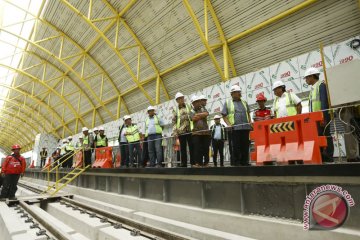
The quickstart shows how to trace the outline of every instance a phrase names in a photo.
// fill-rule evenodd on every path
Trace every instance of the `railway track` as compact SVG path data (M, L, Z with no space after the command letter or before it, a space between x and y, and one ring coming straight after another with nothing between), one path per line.
M46 195L38 195L40 196L23 197L19 197L19 199L7 201L8 206L23 218L30 228L37 228L36 236L44 236L44 239L74 239L73 235L77 232L88 239L98 239L90 234L87 235L85 228L89 228L89 232L97 229L90 224L95 224L99 233L94 235L112 236L106 239L155 239L160 240L164 239L169 240L183 240L188 238L157 228L118 215L104 210L99 209L90 205L73 200L71 195L50 197ZM26 189L37 194L42 193L42 190L19 182L19 187ZM62 227L56 226L56 221L61 225L66 225L75 231L66 231L66 226ZM83 229L77 225L83 224ZM52 218L60 217L58 220Z

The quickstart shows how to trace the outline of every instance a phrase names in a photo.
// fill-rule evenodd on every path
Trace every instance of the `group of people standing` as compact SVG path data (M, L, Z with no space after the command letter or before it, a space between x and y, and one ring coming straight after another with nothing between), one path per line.
M179 92L174 96L177 104L173 112L172 123L172 136L180 142L180 167L187 167L189 162L191 167L209 167L209 149L211 145L214 166L224 166L224 150L225 142L228 141L231 166L250 166L249 160L250 144L249 135L252 128L252 121L259 121L296 115L302 113L301 99L293 93L287 91L285 83L279 80L273 83L274 100L272 108L266 107L267 98L263 95L256 96L259 108L254 111L253 118L251 118L248 103L243 99L240 86L236 85L231 86L230 91L231 98L225 101L220 115L215 115L213 125L209 128L208 121L209 112L206 108L207 100L206 96L193 96L190 104L186 103L184 95ZM160 117L155 114L155 108L151 106L147 109L148 116L145 122L145 138L140 132L138 127L132 123L131 116L127 115L123 118L124 124L120 126L119 138L122 166L128 166L133 167L136 163L140 166L145 166L143 159L145 151L141 151L141 139L143 150L148 150L150 161L149 167L160 166L163 160L162 139L163 122ZM327 110L329 106L325 81L319 81L320 72L315 68L310 68L306 70L304 78L307 84L311 86L309 97L309 112L324 111L324 121L318 125L318 134L327 136L328 147L322 149L323 161L331 162L334 150L329 128L324 128L331 119ZM219 154L220 161L218 165L217 158Z

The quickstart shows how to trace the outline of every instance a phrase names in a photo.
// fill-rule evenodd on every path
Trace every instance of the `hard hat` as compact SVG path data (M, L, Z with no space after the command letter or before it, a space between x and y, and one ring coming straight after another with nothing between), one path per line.
M21 149L21 146L17 144L16 144L12 146L11 150L20 149Z
M151 106L150 105L147 109L147 111L155 110L155 107Z
M64 138L63 143L67 143L68 141L69 140L65 139Z
M197 98L200 100L206 100L208 99L204 96L206 95L201 95Z
M99 131L99 130L96 126L93 130L95 133L95 131Z
M71 136L68 137L69 140L74 138Z
M124 117L124 121L128 120L126 119L131 119L131 116L129 115L125 115Z
M241 90L240 86L236 85L232 85L230 89L230 93L235 92L241 92L242 88Z
M198 96L194 95L193 95L191 99L191 103L195 102L196 101L200 100Z
M86 127L83 127L82 130L82 132L90 130Z
M275 81L273 85L273 89L272 87L273 90L281 86L285 86L285 85L280 79L279 81Z
M213 119L215 120L216 119L221 119L221 116L219 115L215 115Z
M257 95L256 102L261 101L267 101L267 98L262 94L261 93L258 97Z
M79 139L83 139L83 136L79 136Z
M185 97L184 96L181 92L177 92L175 96L175 100L181 97Z
M99 129L97 130L101 131L105 131L104 127L99 127Z
M319 75L320 73L320 72L317 68L312 67L308 68L305 72L304 77L305 78L308 76L315 75Z

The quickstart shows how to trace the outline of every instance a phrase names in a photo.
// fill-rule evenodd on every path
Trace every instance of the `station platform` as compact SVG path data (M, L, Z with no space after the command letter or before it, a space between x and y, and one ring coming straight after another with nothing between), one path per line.
M282 218L292 220L301 221L303 217L303 207L306 196L314 189L322 185L333 184L341 187L349 192L355 200L360 198L360 164L354 163L347 164L309 165L263 166L209 168L167 168L113 169L89 169L71 183L70 186L96 190L163 202L190 206L205 209L211 209L248 215L256 215ZM357 228L360 220L360 206L356 204L351 209L351 214L343 227ZM24 177L47 181L47 172L43 172L39 169L27 169ZM69 170L60 168L59 177L64 176ZM50 174L51 181L55 181L55 173Z

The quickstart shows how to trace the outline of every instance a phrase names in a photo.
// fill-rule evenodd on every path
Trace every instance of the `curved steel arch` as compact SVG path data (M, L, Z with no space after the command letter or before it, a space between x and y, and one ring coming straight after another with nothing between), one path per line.
M9 115L9 116L14 118L13 120L3 117L5 116L0 115L0 119L1 118L17 122L16 120L19 120L26 125L32 129L36 132L40 133L41 132L38 127L37 127L33 124L28 121L25 120L27 119L21 116L17 115L18 114L13 112L15 111L11 111L8 109L2 109L5 114ZM31 139L30 137L29 139Z
M32 129L37 132L40 132L40 128L39 128L33 124L31 123L29 122L31 121L26 121L26 118L23 117L18 115L15 111L10 111L10 109L4 109L6 108L0 110L4 110L4 114L5 113L11 116L11 117L19 119L28 126ZM0 119L1 118L4 116L0 115Z
M12 106L17 106L15 107L21 108L21 110L30 115L32 115L32 116L37 124L37 125L41 126L45 126L41 123L43 122L47 122L51 127L51 122L50 122L41 114L34 114L36 111L36 109L32 108L27 105L25 105L14 100L8 100L10 99L0 97L0 100L6 102L6 104L12 104ZM61 136L59 134L55 132L55 128L49 129L52 131L50 131L44 127L45 132L54 133L58 136L57 137L61 138ZM7 105L2 108L8 110L9 110ZM38 131L38 127L37 129L33 129Z
M96 60L89 54L88 53L89 50L83 48L74 40L68 35L64 32L59 29L54 25L45 19L41 18L38 18L37 21L40 21L46 25L52 28L59 33L69 41L72 43L83 52L85 56L89 59L96 65L103 75L109 79L110 83L113 87L115 91L116 91L118 95L122 95L121 94L119 90L115 84L113 80L110 76L105 70L98 62L97 60ZM79 60L74 61L74 63L72 63L72 66L76 65L81 59L80 57ZM125 103L125 101L123 101L124 106L127 113L129 113L128 109ZM102 104L100 101L101 106L102 106L107 103L105 103L104 100ZM64 75L68 74L65 71Z
M0 100L5 102L7 104L11 104L19 108L20 108L28 113L32 114L33 118L34 117L40 122L47 122L51 127L51 122L47 119L35 109L31 107L30 106L19 102L13 99L9 100L11 99L5 98L0 96ZM61 138L61 137L56 131L55 133L55 128L49 130L53 130L48 132L53 133L57 135L57 137ZM33 114L33 113L37 112L37 114ZM4 106L7 107L7 106L8 105Z
M39 104L46 107L48 111L52 113L52 114L59 122L70 134L74 134L67 126L61 118L56 111L55 111L48 105L36 97L25 91L18 89L12 87L2 83L0 83L0 86L3 87L8 88L14 91L16 91L27 97L29 97L33 100Z
M99 98L88 83L87 83L85 79L76 72L73 68L60 58L45 48L34 42L24 38L18 35L4 29L1 29L7 33L11 34L28 43L29 44L33 45L39 49L55 59L62 65L75 75L80 81L90 92L103 107L105 110L114 121L115 119L114 115L111 112ZM89 96L80 88L76 81L74 81L70 78L69 78L80 90L88 99L93 108L98 114L102 123L104 123L103 119ZM4 0L4 1L32 16L36 18L36 20L40 20L41 19L37 16L13 3L9 2L8 0ZM77 117L82 121L83 125L85 125L84 120L83 122L82 118ZM83 56L80 56L79 60L81 60ZM50 22L49 25L53 25Z
M24 132L21 128L17 128L16 125L10 124L10 122L7 122L7 125L4 125L0 126L0 131L1 133L3 129L9 129L14 131L12 132L16 132L18 131L25 139L26 137L26 141L30 142L34 141L36 134L31 134L35 136L34 137L33 139L32 136ZM11 120L2 116L0 116L0 119L9 120ZM18 123L18 121L14 121L14 123ZM12 134L15 136L16 136L16 134Z
M127 62L122 55L114 45L105 35L106 30L102 31L95 26L96 25L92 23L90 19L85 16L69 2L65 0L59 0L64 4L69 7L68 8L79 16L84 19L84 20L92 29L96 31L99 35L114 52L118 57L125 67L127 71L130 75L133 81L145 96L152 105L154 104L153 100L151 98L140 83L128 64ZM113 20L106 28L108 30L115 24L117 20ZM99 38L98 38L90 45L94 45L97 42Z
M137 36L131 27L126 23L125 19L121 18L124 14L123 12L117 13L117 11L111 4L107 4L111 11L116 14L118 15L118 19L119 21L119 17L122 23L139 46L145 55L146 58L153 69L155 73L155 75L159 77L158 79L160 82L163 88L165 95L168 100L170 100L167 90L164 84L160 75L160 72L156 65L150 56L148 52L143 44ZM132 0L126 8L126 11L134 4L136 3L136 0ZM105 0L102 0L102 2L107 3L109 3ZM159 104L158 99L156 99L156 103ZM155 94L157 94L156 98L158 98L158 92Z
M24 139L19 139L14 136L12 132L9 132L9 131L5 129L6 130L2 131L3 134L6 138L7 136L8 141L5 139L1 139L4 145L5 143L10 149L12 145L16 143L22 144L24 146L28 145L26 144L28 143L23 140Z

